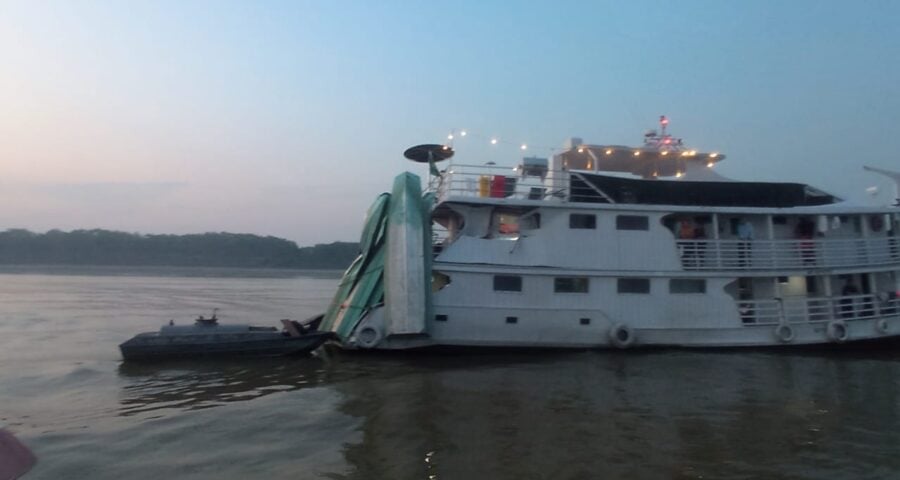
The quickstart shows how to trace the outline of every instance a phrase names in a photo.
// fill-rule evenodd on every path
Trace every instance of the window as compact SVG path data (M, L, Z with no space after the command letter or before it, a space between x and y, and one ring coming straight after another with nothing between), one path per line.
M669 285L669 292L672 294L701 294L706 293L706 281L702 279L671 279Z
M443 273L436 271L434 271L432 275L432 292L436 292L441 290L451 283L451 280L449 276Z
M585 277L560 277L554 279L554 292L559 293L587 293L589 289L589 279Z
M521 292L522 288L522 278L519 276L495 275L493 278L493 289L496 291Z
M616 226L617 230L641 230L645 231L649 229L648 217L644 216L624 215L618 215L616 218Z
M571 229L596 229L596 216L592 214L570 214L569 219L569 224Z
M520 222L520 226L522 230L533 230L540 229L541 223L541 217L539 213L534 213L521 217Z
M513 235L518 236L519 230L519 221L520 217L518 214L504 213L495 213L494 221L497 226L497 233L500 235Z
M580 318L580 325L589 325L590 323L590 318Z
M526 208L499 207L493 211L491 221L491 232L494 236L513 238L517 238L522 230L533 230L540 229L541 225L541 221L540 214L536 208L524 209Z
M650 293L650 280L645 278L620 278L617 285L618 293L626 293L645 294Z
M436 315L435 316L435 321L446 322L448 318L447 315L442 314L438 314Z
M506 317L506 323L511 324L516 324L518 320L518 318L514 316L510 316Z
M817 292L817 278L813 276L807 276L806 279L806 292L811 296L815 296Z

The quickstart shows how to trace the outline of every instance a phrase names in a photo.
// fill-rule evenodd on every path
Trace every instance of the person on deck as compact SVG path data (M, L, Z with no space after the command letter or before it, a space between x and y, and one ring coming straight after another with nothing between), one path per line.
M738 246L739 266L749 266L752 254L752 242L754 238L754 231L753 226L747 219L742 218L737 226L737 232L739 241Z
M689 218L682 218L678 223L678 232L677 230L678 239L685 242L680 243L681 256L685 267L692 267L693 265L696 254L696 243L689 240L694 240L695 228L693 221Z
M795 228L795 237L801 240L799 245L801 258L804 265L816 262L815 261L815 246L812 240L815 233L815 225L813 221L806 217L801 217L798 222Z

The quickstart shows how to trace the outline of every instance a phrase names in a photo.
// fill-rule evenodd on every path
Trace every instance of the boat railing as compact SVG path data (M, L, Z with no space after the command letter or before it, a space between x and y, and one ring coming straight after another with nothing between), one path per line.
M755 240L751 241L733 240L676 240L683 267L688 270L755 270L800 269L851 267L892 264L900 264L900 242L897 237L879 237L875 238L827 239L808 240L804 239Z
M883 293L879 294L849 295L829 297L806 297L794 298L790 297L759 300L738 300L737 305L740 316L744 325L770 325L827 322L834 320L852 321L895 316L900 315L900 299L895 295Z
M441 253L450 240L450 232L442 226L436 223L432 223L432 233L431 231L432 239L432 255L435 257Z
M450 164L440 175L431 177L428 190L435 194L439 202L451 197L468 197L501 198L528 200L566 200L574 194L571 190L568 171L545 170L541 175L526 175L518 168L501 167L494 165L478 165ZM595 192L582 192L582 194L596 196Z

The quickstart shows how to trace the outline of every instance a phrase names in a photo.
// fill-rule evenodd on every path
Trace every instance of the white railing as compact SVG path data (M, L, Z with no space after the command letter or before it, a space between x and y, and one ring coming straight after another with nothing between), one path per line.
M729 240L676 240L683 267L689 270L764 270L850 267L892 264L900 264L900 240L895 237L875 238L796 240L755 240L751 241Z
M451 164L441 176L430 178L428 190L436 194L438 201L442 201L450 197L485 197L541 200L553 198L567 199L570 193L569 182L569 172L559 171L547 171L545 176L523 175L516 169L491 165L469 165ZM592 189L584 194L597 195Z
M737 301L738 310L744 325L773 325L795 323L826 322L839 319L849 321L895 316L900 315L900 300L894 295L883 294L879 295L866 294L845 296L795 299L741 300Z

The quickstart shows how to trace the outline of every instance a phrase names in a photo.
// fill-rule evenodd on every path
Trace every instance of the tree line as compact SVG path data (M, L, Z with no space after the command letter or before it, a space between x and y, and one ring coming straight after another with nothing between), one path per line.
M183 266L262 268L342 269L347 267L358 254L358 244L351 242L336 242L300 248L292 241L276 237L222 232L181 235L148 235L96 229L70 231L51 230L45 233L37 233L22 229L10 229L0 233L0 264L80 265Z

